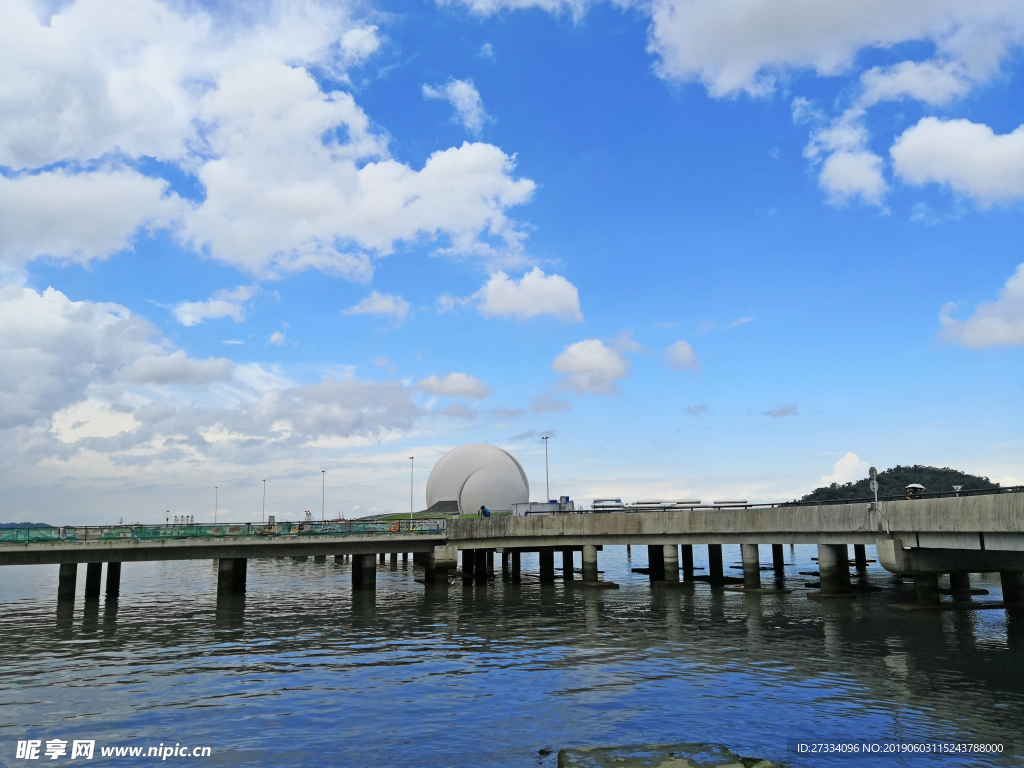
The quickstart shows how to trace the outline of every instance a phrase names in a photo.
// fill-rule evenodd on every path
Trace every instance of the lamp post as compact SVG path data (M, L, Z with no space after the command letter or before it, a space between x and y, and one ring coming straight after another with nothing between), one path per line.
M324 522L325 514L325 470L322 470L322 522Z
M266 486L266 481L264 478L263 483L263 491L262 514L262 521L265 525L265 508Z
M217 516L219 503L218 492L218 488L219 487L215 486L215 525L217 522Z
M413 518L414 500L413 502L414 492L414 457L410 456L410 461L410 525L412 524Z
M544 436L541 438L545 444L545 464L546 486L546 493L545 502L550 502L549 474L548 469L548 444L549 436Z
M879 486L877 480L877 471L875 467L870 467L869 472L870 481L869 486L874 495L874 504L876 511L878 507L878 490Z

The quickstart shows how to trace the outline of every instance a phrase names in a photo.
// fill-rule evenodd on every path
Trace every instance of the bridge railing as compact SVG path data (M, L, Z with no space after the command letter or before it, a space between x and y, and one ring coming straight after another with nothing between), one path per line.
M444 531L444 522L440 520L364 521L355 520L328 522L280 522L273 524L251 523L132 525L50 527L34 528L0 528L0 543L57 542L91 542L109 540L159 541L164 540L233 538L299 538L369 534L391 535L408 534L441 535Z

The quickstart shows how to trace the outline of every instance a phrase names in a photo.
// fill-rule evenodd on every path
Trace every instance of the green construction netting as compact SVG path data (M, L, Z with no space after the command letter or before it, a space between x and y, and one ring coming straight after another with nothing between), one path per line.
M301 536L341 536L359 534L438 534L444 530L439 521L406 521L388 521L309 523L282 522L271 525L255 524L190 525L182 524L148 525L86 526L56 528L0 528L0 542L88 541L125 539L142 540L165 540L199 538Z

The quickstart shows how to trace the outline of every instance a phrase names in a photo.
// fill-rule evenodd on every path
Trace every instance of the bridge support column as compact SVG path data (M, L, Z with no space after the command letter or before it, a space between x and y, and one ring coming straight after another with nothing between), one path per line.
M773 544L772 548L773 568L777 576L780 577L783 575L785 566L783 544Z
M760 578L759 548L757 544L741 544L741 554L743 570L744 587L748 589L759 589L761 585Z
M386 564L386 553L379 553L379 564L383 565Z
M511 582L517 584L521 583L521 552L517 549L510 552L510 574Z
M665 581L664 545L648 545L648 562L649 578L650 582L661 582Z
M473 583L473 579L475 567L475 550L469 549L460 550L461 554L461 570L463 577L463 585L469 585Z
M440 545L434 547L433 552L422 555L422 562L424 569L424 581L426 585L448 587L448 574L449 570L457 567L458 550L455 545Z
M867 570L866 545L860 544L854 544L854 556L856 568L857 571L862 573Z
M565 548L561 550L562 570L562 577L563 581L574 581L574 565L573 550L571 549Z
M409 553L403 551L402 556L402 563L404 569L408 566L409 558Z
M121 568L121 562L117 561L107 562L106 595L107 600L119 598Z
M722 552L722 545L718 544L708 544L708 551L709 573L709 581L712 587L721 587L724 583L724 578Z
M76 590L77 572L78 568L77 563L61 563L59 566L58 589L58 601L74 601Z
M937 574L915 574L914 578L917 603L920 605L938 605L940 602L940 595Z
M679 582L679 570L678 549L677 545L672 544L670 545L663 545L663 568L664 580L667 582Z
M967 573L950 573L949 575L951 591L956 592L961 591L966 591L970 589L970 575Z
M817 544L821 594L836 594L848 592L850 587L850 578L847 545Z
M681 553L683 577L685 581L693 581L694 571L693 545L685 544L680 546Z
M376 567L374 554L356 554L352 556L352 587L353 591L364 590L375 590L376 582Z
M511 550L507 548L504 548L501 554L502 577L502 581L507 583L511 581Z
M102 562L96 563L88 563L86 569L85 594L86 600L98 600L100 596L102 577Z
M1009 603L1019 603L1024 602L1024 573L1004 571L1000 573L1003 597L1004 602Z
M393 551L390 555L390 566L391 570L397 570L398 566L398 553Z
M488 581L487 562L488 549L475 549L474 577L475 583L481 585L486 585Z
M587 583L598 582L598 559L596 546L592 545L584 545L582 552L582 561L583 581Z
M325 563L327 558L326 555L317 555L315 556L314 557L314 562L317 563Z
M542 547L539 552L540 582L543 584L552 584L555 582L554 559L554 547Z
M218 561L218 593L225 594L240 594L245 592L246 584L247 558L223 558Z

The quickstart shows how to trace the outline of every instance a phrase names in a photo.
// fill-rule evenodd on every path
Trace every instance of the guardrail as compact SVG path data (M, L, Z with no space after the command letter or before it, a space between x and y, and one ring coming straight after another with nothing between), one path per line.
M209 525L201 524L127 525L101 526L73 526L42 528L0 528L0 543L56 542L61 541L81 543L108 540L126 540L149 541L224 538L242 538L342 536L360 534L428 534L441 535L444 531L444 522L440 520L419 521L415 520L369 521L355 521L330 522L281 522L273 524L242 523Z

